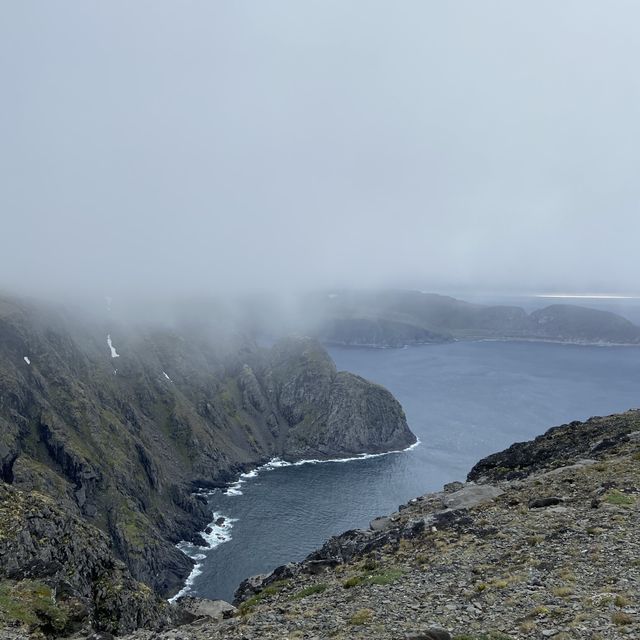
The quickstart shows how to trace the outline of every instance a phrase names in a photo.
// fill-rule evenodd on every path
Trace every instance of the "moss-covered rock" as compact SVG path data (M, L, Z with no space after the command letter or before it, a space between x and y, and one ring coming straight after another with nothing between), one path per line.
M171 623L172 612L169 606L158 598L149 587L133 579L125 565L114 557L105 534L59 507L51 497L35 492L24 492L4 483L0 484L0 621L3 625L24 626L31 634L64 635L85 627L116 633L131 631L141 625L158 629Z

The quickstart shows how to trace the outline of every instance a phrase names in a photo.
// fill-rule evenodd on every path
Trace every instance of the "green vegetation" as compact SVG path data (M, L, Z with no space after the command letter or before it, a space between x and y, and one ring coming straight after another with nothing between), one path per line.
M295 594L290 597L293 600L301 599L311 595L316 594L323 593L327 589L327 585L323 583L319 583L321 584L312 585L301 590Z
M618 611L612 612L611 620L615 625L620 626L624 626L632 624L633 618L628 614L624 612Z
M243 615L250 612L254 606L274 595L278 594L290 584L290 580L281 580L273 583L268 586L261 591L245 601L239 606L239 612Z
M386 585L394 583L404 575L404 570L397 568L394 569L380 570L362 575L354 576L343 582L343 587L348 589L360 585Z
M367 558L362 564L362 570L367 572L371 572L376 570L379 566L377 562L372 558Z
M68 612L56 604L52 590L42 583L31 580L25 580L17 583L6 581L0 582L0 619L5 622L24 625L33 630L39 628L46 632L60 632L64 630L68 622Z
M629 606L631 603L629 599L626 596L619 594L615 596L614 602L615 606L621 608Z
M618 506L622 506L627 507L633 505L635 501L634 497L626 494L616 489L612 489L605 497L605 501L610 504Z
M120 526L129 547L129 551L133 553L135 549L143 550L148 541L148 537L147 533L149 525L143 515L136 511L126 502L120 501L118 525Z
M372 618L374 612L370 609L360 609L350 617L348 621L348 625L364 625L368 623Z
M357 586L364 583L364 579L362 576L354 576L350 578L343 582L343 587L348 589Z

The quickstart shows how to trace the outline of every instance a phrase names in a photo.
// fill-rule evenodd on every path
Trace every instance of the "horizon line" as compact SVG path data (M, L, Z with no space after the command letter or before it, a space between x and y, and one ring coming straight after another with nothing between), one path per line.
M559 298L582 299L640 299L639 295L604 294L534 294L534 297L541 298Z

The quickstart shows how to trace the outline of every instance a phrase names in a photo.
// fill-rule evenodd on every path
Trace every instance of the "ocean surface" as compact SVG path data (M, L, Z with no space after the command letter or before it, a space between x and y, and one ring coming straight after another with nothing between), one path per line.
M240 581L251 575L268 572L280 564L302 559L330 536L354 527L366 527L372 518L391 512L411 498L441 488L445 482L464 479L468 471L481 457L542 433L546 428L571 421L640 407L640 348L579 346L539 343L486 341L382 350L335 348L329 350L339 369L349 370L388 387L403 405L411 428L422 444L409 451L353 461L279 467L275 465L250 474L227 492L219 490L210 495L210 504L217 517L225 517L209 536L214 548L206 550L182 547L200 563L185 589L206 598L231 600Z

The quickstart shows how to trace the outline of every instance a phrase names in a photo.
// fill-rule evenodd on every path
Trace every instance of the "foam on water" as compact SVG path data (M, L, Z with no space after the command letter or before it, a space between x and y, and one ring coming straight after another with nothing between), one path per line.
M172 603L179 598L190 593L195 579L202 574L202 566L207 557L206 553L223 543L231 540L230 529L237 520L223 516L219 512L214 512L212 522L209 526L212 531L208 534L204 532L200 533L207 542L207 547L198 546L185 541L180 542L177 547L196 562L182 589L170 599ZM263 471L268 471L284 467L299 466L307 464L334 463L343 463L369 459L409 451L420 445L420 439L405 449L375 454L362 454L354 457L323 460L311 459L294 462L289 462L276 457L259 467L250 471L241 474L236 482L229 486L224 492L224 496L235 496L242 495L241 487L246 481L256 477ZM216 525L216 521L221 517L225 517L224 522L220 525Z
M307 464L332 463L343 463L369 459L381 457L393 454L401 453L409 451L420 445L421 442L418 438L415 443L404 449L374 454L361 454L354 457L330 459L323 460L317 459L311 459L303 460L288 464L292 466L299 466Z
M240 487L242 483L238 480L237 482L231 485L224 491L224 495L229 496L234 496L243 495L242 491L241 491Z
M257 476L260 469L266 467L266 465L263 466L240 475L238 480L227 488L224 492L224 495L229 496L233 496L242 495L241 486L248 479L253 478Z
M415 443L404 449L374 454L361 454L353 457L329 459L307 459L294 462L289 462L277 457L273 458L268 462L261 466L249 472L241 474L236 482L231 485L224 491L224 495L229 496L234 496L243 495L241 486L248 479L257 477L261 471L268 471L279 468L294 466L300 466L308 464L339 463L351 462L370 459L400 453L407 452L416 448L421 444L419 437Z
M208 552L220 545L231 540L231 531L233 524L238 520L227 517L218 512L214 512L212 521L207 528L210 529L210 532L203 531L200 535L205 539L207 546L199 546L186 541L182 541L176 545L182 552L196 562L183 587L179 592L169 599L169 602L174 602L179 598L186 595L191 592L192 586L195 580L202 572L202 561L206 560ZM215 522L221 518L224 518L224 522L220 525Z

